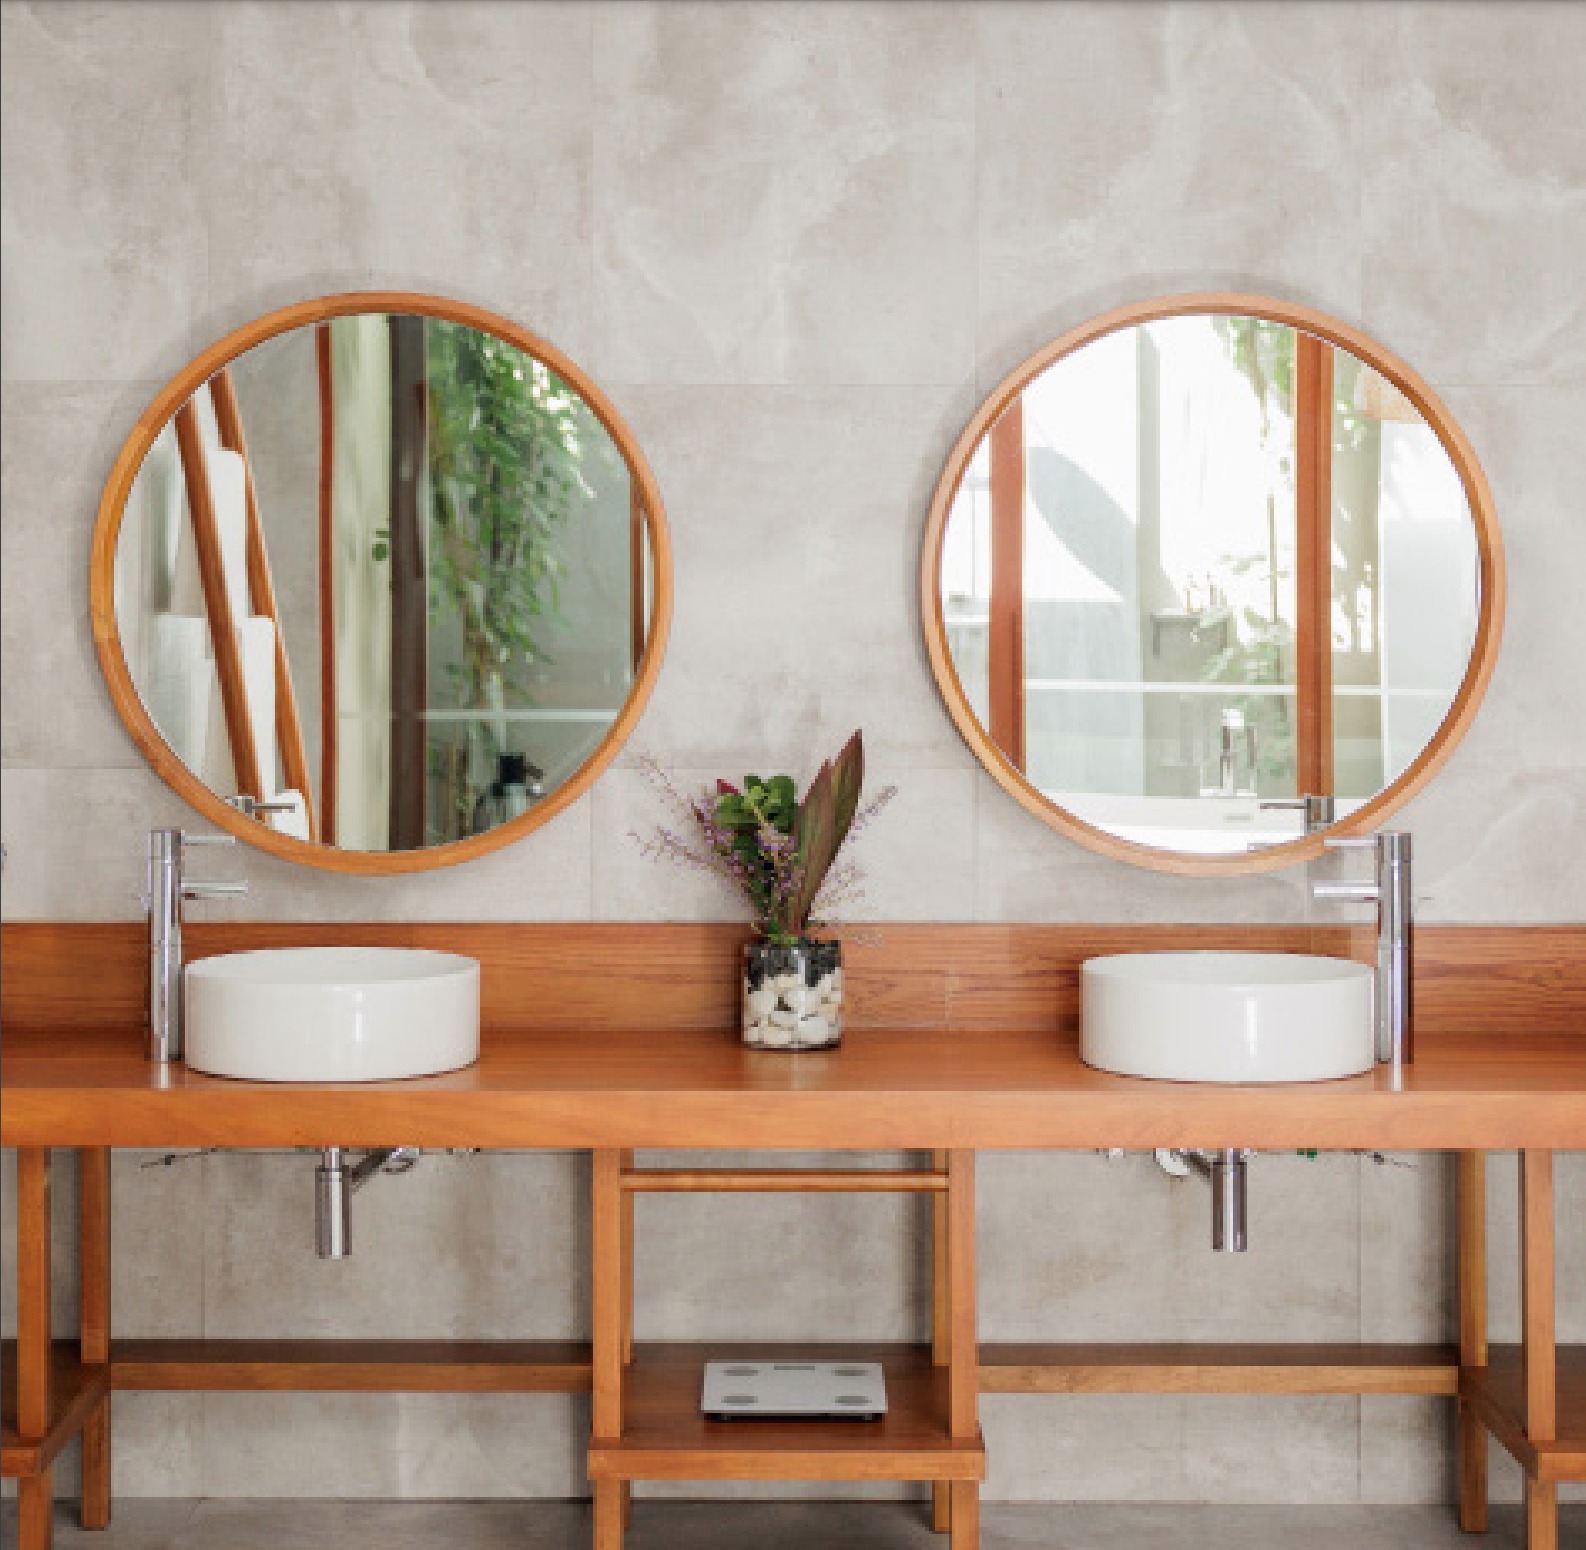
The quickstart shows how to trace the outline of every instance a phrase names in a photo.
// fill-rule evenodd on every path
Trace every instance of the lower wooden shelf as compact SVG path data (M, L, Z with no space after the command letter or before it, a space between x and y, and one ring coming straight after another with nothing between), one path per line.
M928 1349L906 1345L714 1344L704 1345L639 1345L624 1375L625 1423L621 1438L593 1438L589 1449L589 1475L594 1480L797 1479L942 1481L980 1481L986 1472L983 1440L954 1439L948 1434L947 1372L932 1366ZM699 1409L704 1364L707 1360L756 1357L880 1361L887 1377L888 1414L875 1421L714 1421Z
M591 1385L591 1360L588 1342L281 1340L188 1339L184 1340L118 1340L112 1345L111 1382L118 1390L493 1393L547 1392L562 1393L588 1392Z
M993 1343L981 1345L979 1384L982 1393L1023 1394L1141 1393L1274 1394L1366 1394L1453 1395L1459 1391L1458 1349L1441 1345L1148 1343Z
M1468 1400L1482 1422L1532 1477L1543 1482L1586 1481L1586 1346L1559 1346L1557 1353L1557 1437L1540 1443L1529 1438L1525 1431L1523 1366L1518 1346L1492 1346L1487 1367L1466 1369L1460 1385L1461 1396Z
M84 1423L109 1390L109 1369L105 1364L83 1365L75 1341L56 1341L52 1348L49 1427L42 1437L23 1437L17 1426L16 1341L6 1339L0 1352L4 1380L0 1387L0 1474L7 1478L31 1478L46 1470L60 1451L81 1429Z

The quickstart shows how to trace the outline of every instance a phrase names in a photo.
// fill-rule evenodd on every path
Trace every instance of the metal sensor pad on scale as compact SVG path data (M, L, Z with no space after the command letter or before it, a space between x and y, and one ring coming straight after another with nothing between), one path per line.
M771 1419L878 1419L887 1412L884 1372L880 1363L844 1361L789 1361L719 1360L706 1363L701 1403L703 1414L716 1419L750 1418Z

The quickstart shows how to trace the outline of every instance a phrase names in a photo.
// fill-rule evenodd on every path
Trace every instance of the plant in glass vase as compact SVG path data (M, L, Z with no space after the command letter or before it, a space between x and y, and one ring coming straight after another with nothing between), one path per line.
M685 831L663 826L640 844L645 854L709 873L727 884L749 907L758 937L744 953L743 1039L753 1047L806 1050L840 1042L843 983L841 942L815 934L831 928L834 912L862 896L862 873L851 859L839 860L839 852L896 794L890 785L861 806L864 764L862 735L857 730L835 759L823 762L801 799L792 776L746 776L739 786L719 779L714 790L686 797L652 760L644 766L651 781L685 821Z

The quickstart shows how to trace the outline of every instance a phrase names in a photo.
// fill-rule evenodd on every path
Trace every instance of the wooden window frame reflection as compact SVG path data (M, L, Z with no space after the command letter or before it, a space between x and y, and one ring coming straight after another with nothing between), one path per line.
M1164 850L1130 841L1086 823L1044 795L1024 774L1022 603L1023 458L1022 395L1029 384L1061 359L1110 334L1168 318L1198 315L1245 316L1287 326L1296 333L1296 772L1299 791L1330 792L1334 783L1331 636L1331 480L1333 351L1345 350L1400 390L1437 434L1461 481L1476 532L1480 612L1467 669L1441 726L1405 771L1329 832L1341 835L1369 832L1420 790L1449 756L1473 719L1495 664L1505 613L1505 571L1502 546L1489 486L1471 444L1442 402L1410 367L1362 332L1308 307L1254 295L1215 292L1185 294L1119 307L1071 330L1028 358L998 385L956 441L933 496L922 553L920 599L930 665L955 723L981 762L1015 800L1050 826L1094 851L1155 870L1192 875L1220 875L1268 871L1313 858L1323 851L1322 834L1245 852L1209 855ZM990 522L992 542L987 726L982 724L958 676L948 641L940 582L947 525L973 456L989 439L991 462ZM1017 457L1017 470L996 471Z
M159 777L209 822L270 854L323 870L365 875L386 875L433 870L491 853L542 827L586 793L631 735L658 677L670 629L673 586L671 543L659 487L637 441L609 399L578 365L545 341L502 316L472 304L421 293L376 291L326 295L279 309L239 327L199 354L160 392L139 419L116 458L99 503L90 556L89 599L95 647L114 705L133 739ZM643 638L628 696L599 744L576 773L520 816L467 839L411 850L357 851L301 840L244 816L202 782L167 744L142 702L121 645L113 597L116 550L128 499L140 467L162 429L216 374L253 347L279 335L325 324L336 318L369 313L403 314L443 320L495 335L546 365L580 395L624 457L635 494L633 507L648 542L648 606ZM321 818L335 810L322 791Z

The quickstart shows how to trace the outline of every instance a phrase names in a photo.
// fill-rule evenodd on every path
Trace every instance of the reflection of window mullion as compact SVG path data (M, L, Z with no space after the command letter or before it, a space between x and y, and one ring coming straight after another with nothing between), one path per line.
M1331 346L1313 336L1298 332L1296 336L1295 377L1296 607L1295 653L1296 703L1296 786L1299 793L1328 794L1334 790L1331 639L1331 477L1333 360Z
M989 604L988 667L989 730L993 741L1022 773L1025 763L1023 612L1023 569L1025 484L1023 411L1021 399L1015 397L990 431L991 574Z

